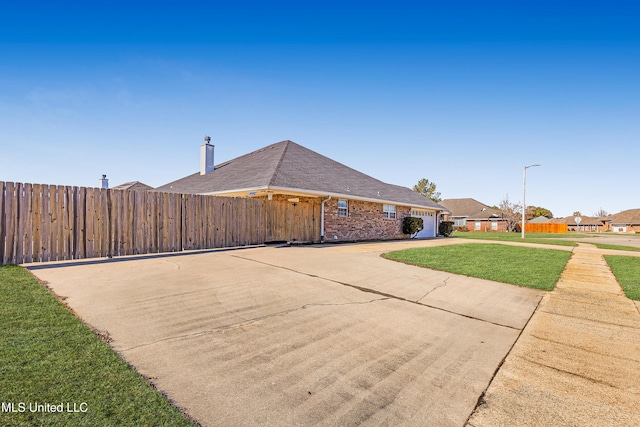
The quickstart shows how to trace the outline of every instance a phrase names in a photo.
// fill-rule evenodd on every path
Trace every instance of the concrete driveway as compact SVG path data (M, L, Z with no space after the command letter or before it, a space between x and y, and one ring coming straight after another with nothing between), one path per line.
M380 253L407 247L452 244L451 239L369 244L296 247L268 247L172 256L146 257L110 261L33 266L32 272L46 283L71 306L84 321L111 336L113 348L204 426L407 425L464 426L480 397L538 305L543 292L409 266L382 259Z

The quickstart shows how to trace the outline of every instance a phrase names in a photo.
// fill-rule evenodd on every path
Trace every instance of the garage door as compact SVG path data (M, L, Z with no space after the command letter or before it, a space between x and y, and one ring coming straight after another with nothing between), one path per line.
M412 209L411 212L411 216L423 219L424 226L423 230L418 233L417 238L436 237L436 216L435 212Z

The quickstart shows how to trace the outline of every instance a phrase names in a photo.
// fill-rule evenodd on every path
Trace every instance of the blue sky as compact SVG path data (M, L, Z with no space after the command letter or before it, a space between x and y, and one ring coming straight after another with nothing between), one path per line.
M444 198L471 197L493 206L507 195L514 202L522 201L522 166L540 162L543 166L527 171L527 204L548 208L557 216L567 216L578 210L589 216L601 207L611 213L640 207L637 170L640 149L640 7L633 2L549 1L497 2L326 2L303 5L299 2L137 2L134 6L124 3L28 2L5 6L0 17L0 180L71 185L96 186L101 175L106 173L112 186L136 179L156 187L199 170L199 147L205 134L216 144L216 162L223 161L287 138L386 182L411 187L423 176L436 183Z

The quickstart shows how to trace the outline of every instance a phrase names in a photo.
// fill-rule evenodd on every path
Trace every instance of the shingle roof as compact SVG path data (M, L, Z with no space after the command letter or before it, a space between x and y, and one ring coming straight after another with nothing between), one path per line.
M612 224L623 224L625 225L640 224L640 209L630 209L610 216L605 219L612 221Z
M603 220L599 218L586 216L580 216L581 220L580 225L603 225ZM562 218L553 218L548 222L553 223L573 225L577 225L575 220L576 216L569 216Z
M531 223L548 223L551 221L550 218L549 218L545 216L539 216L537 217L532 219L526 222Z
M126 190L145 191L153 189L153 187L138 181L135 181L131 182L127 182L111 188L111 189L120 190Z
M448 199L440 201L440 205L444 206L450 212L452 217L471 217L478 218L478 214L483 218L488 218L493 211L490 207L472 198L460 198L458 199ZM489 211L486 215L482 212L486 212Z
M359 198L373 201L378 200L382 202L388 201L403 205L444 210L442 206L408 188L385 183L324 156L291 141L285 140L265 147L247 154L217 165L212 172L201 176L199 172L156 188L156 191L201 194L222 193L240 190L263 189L283 189L302 190L317 194L341 195L347 198Z

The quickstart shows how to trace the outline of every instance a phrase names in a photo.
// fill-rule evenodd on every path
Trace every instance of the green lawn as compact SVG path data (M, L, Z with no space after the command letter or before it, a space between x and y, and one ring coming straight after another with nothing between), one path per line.
M610 249L614 250L631 251L640 251L640 248L636 247L626 246L620 245L602 244L596 243L595 246L600 249Z
M470 243L465 244L426 248L417 248L391 252L383 255L385 258L406 263L443 271L544 290L552 290L571 255L569 251L556 250L494 244Z
M453 232L452 237L456 238L475 239L497 241L503 241L529 243L534 243L565 246L577 246L577 243L569 240L557 240L555 239L570 238L582 238L587 236L579 234L563 234L541 233L525 233L525 239L522 239L520 233L493 232Z
M0 425L23 426L49 425L58 426L155 426L159 425L188 426L192 424L159 393L128 365L25 270L16 266L0 266L0 401L5 405L0 413ZM63 412L43 412L38 405L49 404L49 408L59 409L61 403ZM15 412L9 412L8 403L13 403Z
M606 255L605 258L620 285L628 298L634 300L640 301L640 258L623 256L614 256Z

